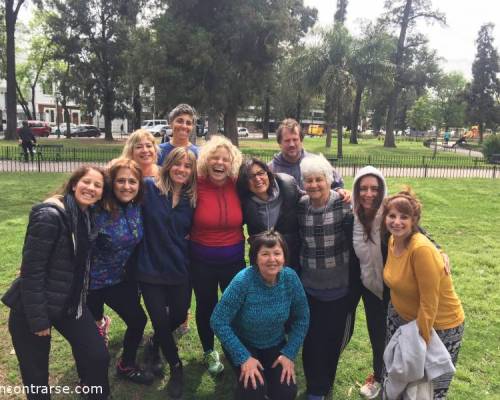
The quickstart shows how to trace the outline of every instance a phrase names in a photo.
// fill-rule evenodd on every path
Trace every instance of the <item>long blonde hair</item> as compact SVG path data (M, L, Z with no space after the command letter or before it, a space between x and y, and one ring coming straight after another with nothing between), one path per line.
M169 192L173 194L174 188L174 183L173 183L169 173L172 167L187 157L192 166L192 172L186 184L183 185L182 192L189 198L191 206L194 208L196 204L197 189L196 182L196 172L197 164L196 157L193 152L184 147L177 147L171 151L165 160L155 180L155 184L163 195L168 196Z

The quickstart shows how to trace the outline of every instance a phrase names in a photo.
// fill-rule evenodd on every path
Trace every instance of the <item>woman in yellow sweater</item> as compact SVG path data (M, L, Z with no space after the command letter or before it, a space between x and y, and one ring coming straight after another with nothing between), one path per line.
M383 227L391 234L388 245L388 256L383 273L385 282L390 289L391 303L388 310L386 343L388 343L398 327L415 319L421 335L428 344L433 327L449 352L453 363L456 364L463 334L464 324L464 312L460 301L454 290L451 276L445 273L443 266L443 260L437 249L425 236L417 231L421 213L421 204L412 193L404 191L386 199L384 203ZM453 376L443 375L433 380L434 392L434 399L445 399Z

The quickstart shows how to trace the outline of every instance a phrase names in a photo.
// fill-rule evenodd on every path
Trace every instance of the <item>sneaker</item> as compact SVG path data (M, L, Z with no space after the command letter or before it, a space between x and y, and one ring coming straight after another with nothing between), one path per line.
M167 384L167 393L171 399L179 399L182 397L183 389L183 371L182 364L178 363L175 367L171 367L170 372L170 378Z
M146 342L144 350L144 360L151 372L156 376L160 378L163 378L165 374L164 369L164 364L159 352L159 349L156 349L153 343L153 337L150 337Z
M118 377L140 384L150 385L154 381L153 375L141 369L135 365L128 367L124 366L121 359L116 366L116 372Z
M215 376L219 374L224 370L224 366L220 361L219 355L217 351L215 350L208 351L204 353L204 361L207 365L208 372L213 375Z
M99 334L99 335L103 337L106 347L108 347L109 339L109 333L111 321L111 318L108 316L103 316L102 320L100 322L96 322L97 327Z
M374 374L370 374L366 379L364 384L360 389L360 394L366 398L367 399L375 399L379 396L381 389L381 384L375 380Z

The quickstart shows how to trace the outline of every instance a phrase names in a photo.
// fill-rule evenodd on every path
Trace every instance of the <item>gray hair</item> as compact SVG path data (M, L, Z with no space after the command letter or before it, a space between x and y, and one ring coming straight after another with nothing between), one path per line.
M331 185L333 181L333 169L331 165L327 159L321 154L319 155L309 154L300 162L300 167L302 179L306 179L306 176L315 175L324 175L325 178L328 184Z
M197 117L195 109L191 106L187 104L183 103L181 103L176 106L169 114L168 118L170 124L172 123L174 119L180 115L185 114L187 114L191 116L193 120L193 124L196 124L196 121Z

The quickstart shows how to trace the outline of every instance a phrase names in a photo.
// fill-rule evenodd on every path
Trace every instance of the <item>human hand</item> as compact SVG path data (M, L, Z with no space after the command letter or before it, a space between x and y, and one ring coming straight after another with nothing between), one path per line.
M244 383L244 388L246 389L249 381L250 381L254 390L257 389L257 379L261 385L264 385L264 381L261 372L264 368L258 360L250 356L240 367L240 374L239 381Z
M41 331L35 332L34 334L38 336L50 336L50 328L46 328L48 329L45 329Z
M285 356L280 354L271 367L274 368L280 363L282 367L282 371L280 381L282 384L286 380L288 386L291 380L294 384L296 382L294 366L294 362Z
M443 259L444 265L444 270L446 275L451 275L451 267L450 260L447 254L443 252L442 251L441 255Z
M344 204L350 204L351 202L351 192L348 190L341 188L339 188L335 190L340 196L341 197Z

